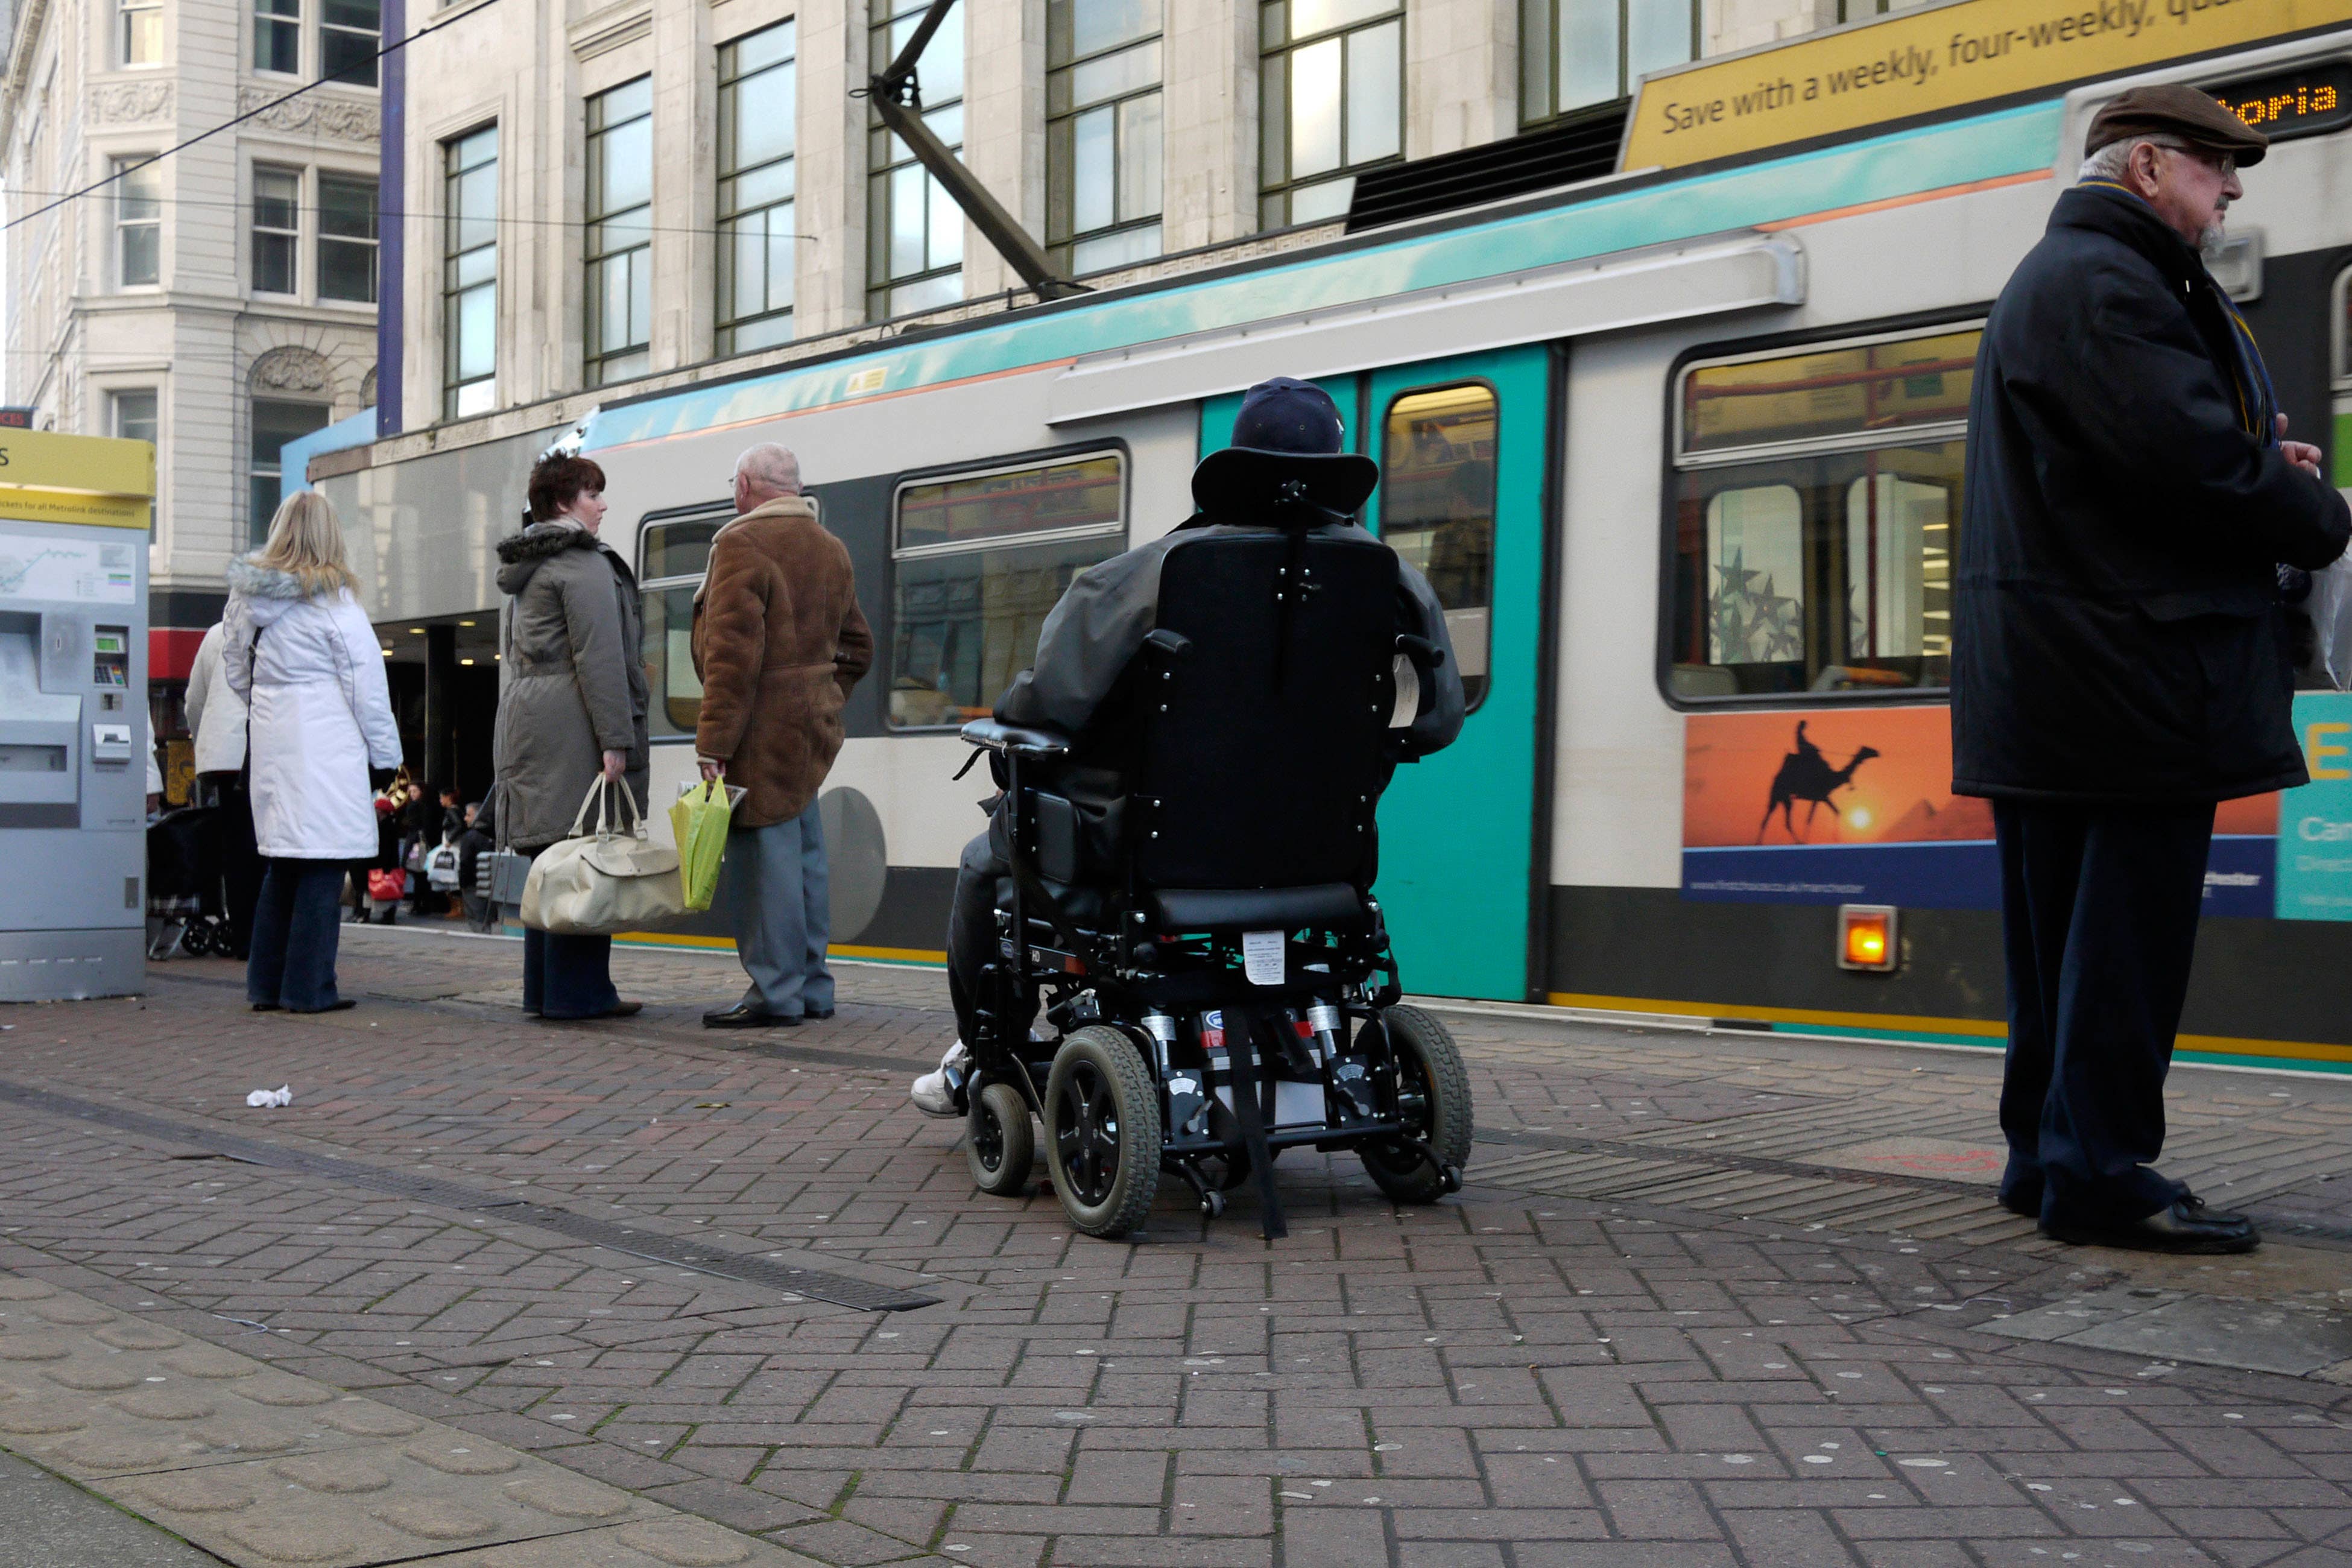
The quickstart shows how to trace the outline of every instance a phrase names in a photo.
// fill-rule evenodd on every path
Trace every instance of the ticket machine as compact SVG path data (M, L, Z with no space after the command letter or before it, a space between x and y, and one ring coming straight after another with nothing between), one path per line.
M149 443L0 429L0 1003L127 994L143 989L147 706L147 547L153 490L154 452Z

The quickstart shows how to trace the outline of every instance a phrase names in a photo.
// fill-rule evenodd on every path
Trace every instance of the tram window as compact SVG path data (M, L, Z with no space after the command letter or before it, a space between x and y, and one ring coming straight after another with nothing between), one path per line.
M691 521L647 524L640 546L639 580L648 582L680 576L699 576L707 570L710 542L727 518L710 517Z
M888 721L894 728L943 728L985 715L1016 674L1033 662L1043 621L1076 574L1118 552L1124 542L1123 461L1118 453L1096 453L1076 459L911 483L900 488L896 503Z
M1469 706L1475 708L1488 686L1496 525L1497 404L1486 386L1473 384L1408 393L1390 404L1383 436L1383 478L1380 512L1381 537L1427 577L1442 605Z
M698 584L646 590L643 595L644 652L654 700L649 714L649 732L654 739L693 736L698 721L702 687L693 663L690 643L695 597Z
M1949 683L1952 563L1960 516L1967 404L1979 332L1973 330L1691 366L1679 389L1678 447L1670 524L1675 531L1668 692L1684 700L1939 688Z

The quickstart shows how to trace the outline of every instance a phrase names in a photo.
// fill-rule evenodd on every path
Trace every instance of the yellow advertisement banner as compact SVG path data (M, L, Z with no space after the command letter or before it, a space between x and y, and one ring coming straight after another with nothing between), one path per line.
M1645 79L1629 123L1622 168L1678 167L2132 70L2207 52L2352 22L2352 0L1958 0L1953 4L1894 16L1828 35Z
M150 526L152 500L146 496L100 495L16 486L0 482L0 521L116 527L144 531Z
M0 487L152 498L155 489L154 447L144 441L0 428Z

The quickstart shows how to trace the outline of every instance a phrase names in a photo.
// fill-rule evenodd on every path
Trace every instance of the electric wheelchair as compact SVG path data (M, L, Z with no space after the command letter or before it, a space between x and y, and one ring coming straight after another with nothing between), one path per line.
M1430 690L1444 650L1398 630L1398 558L1365 535L1251 530L1206 531L1179 540L1163 557L1155 626L1103 713L1126 764L1114 773L1078 765L1068 737L980 720L961 734L992 755L1011 871L997 898L997 957L982 971L968 1094L967 1158L982 1189L1008 1196L1027 1191L1038 1116L1053 1191L1078 1231L1115 1238L1143 1225L1164 1173L1187 1183L1207 1217L1223 1213L1226 1193L1255 1178L1266 1237L1286 1234L1271 1164L1283 1149L1353 1150L1389 1198L1423 1205L1459 1189L1473 1135L1469 1081L1454 1042L1435 1017L1399 1003L1402 988L1373 884L1378 798L1400 754L1397 702Z

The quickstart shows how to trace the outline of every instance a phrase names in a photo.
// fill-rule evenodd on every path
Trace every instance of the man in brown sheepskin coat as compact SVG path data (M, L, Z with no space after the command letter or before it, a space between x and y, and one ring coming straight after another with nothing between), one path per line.
M834 982L825 963L829 921L827 865L816 796L844 740L843 703L872 661L872 635L856 602L851 561L845 546L820 524L803 489L796 456L780 445L763 442L740 455L733 479L737 517L716 534L694 616L691 652L704 688L695 741L702 775L747 791L734 810L720 889L750 986L735 1005L703 1016L708 1027L785 1027L833 1016Z

